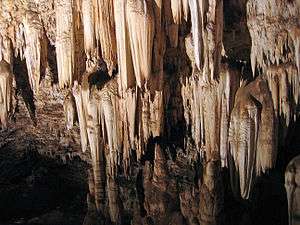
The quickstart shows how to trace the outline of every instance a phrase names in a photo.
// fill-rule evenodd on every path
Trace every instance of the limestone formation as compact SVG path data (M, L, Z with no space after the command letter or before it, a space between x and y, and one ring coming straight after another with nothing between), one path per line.
M0 8L0 147L8 145L22 146L23 140L48 157L58 157L66 164L76 156L87 162L89 169L88 213L84 223L89 224L89 219L99 217L105 225L111 222L115 224L218 224L222 222L224 213L236 213L225 209L224 199L239 199L238 204L245 206L247 201L253 202L259 194L259 184L274 174L269 172L283 164L287 153L282 151L290 142L292 129L299 121L300 28L299 24L300 4L295 0L54 0L1 0ZM291 225L297 220L297 170L297 158L287 168L286 179ZM231 186L234 197L224 189Z

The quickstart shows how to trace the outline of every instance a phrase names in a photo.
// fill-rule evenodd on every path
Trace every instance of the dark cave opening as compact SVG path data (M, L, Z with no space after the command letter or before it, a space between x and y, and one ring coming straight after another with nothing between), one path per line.
M8 147L2 147L0 154L1 161L0 168L0 224L5 225L22 224L26 225L37 224L50 224L54 225L81 224L85 215L86 209L86 202L87 184L85 175L87 165L79 159L75 159L65 164L61 161L43 156L38 153L33 149L29 147L21 151Z

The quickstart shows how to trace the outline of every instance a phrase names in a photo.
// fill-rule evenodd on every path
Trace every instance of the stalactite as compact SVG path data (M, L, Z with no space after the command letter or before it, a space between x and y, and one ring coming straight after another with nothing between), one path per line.
M84 104L82 95L81 90L81 86L76 82L75 81L72 92L75 99L77 112L78 114L78 118L79 122L80 130L81 143L82 151L85 152L87 148L88 142L86 127L87 127L86 120L85 104Z
M125 102L126 100L126 110L128 125L128 130L130 143L130 147L133 148L134 148L135 131L135 127L136 113L137 101L136 90L134 89L129 89L126 93Z
M155 24L153 10L153 6L151 1L141 0L127 0L126 11L128 27L130 42L131 51L133 62L135 76L137 84L140 88L143 87L144 83L149 79L151 75L152 55L153 41L155 28Z
M32 12L28 11L25 16L23 24L24 24L24 33L26 46L25 55L28 73L29 79L30 84L32 89L36 94L38 93L41 73L45 70L47 59L47 45L46 38L44 33L42 24L39 18L37 13Z
M8 120L10 112L11 114L12 108L12 102L13 80L13 76L11 71L10 66L6 61L2 60L1 62L0 60L0 124L2 129L6 129L8 125Z
M75 44L74 29L73 0L57 0L56 3L56 46L57 66L58 70L59 86L62 88L66 86L72 86L75 77L74 76L75 68L74 70L75 54L75 49L74 42Z
M172 14L175 24L181 24L183 17L182 4L182 0L171 0L171 4Z
M190 11L189 10L189 0L182 0L182 4L183 10L184 19L187 23L188 20L189 14Z
M153 7L155 22L155 31L153 47L152 69L154 74L156 74L155 80L160 84L161 84L162 77L163 73L163 58L165 50L165 32L163 26L163 17L162 12L163 14L162 6L163 8L163 4L162 0L156 0L154 4L153 3Z
M275 126L275 116L273 106L271 99L271 95L266 82L259 77L253 82L247 85L242 86L237 92L234 106L231 117L229 133L230 155L229 154L232 185L234 192L237 196L241 195L242 198L248 199L250 195L252 186L256 175L259 176L262 172L266 172L270 168L274 167L276 159L276 146L275 137L276 133Z
M171 48L176 48L178 47L179 29L179 23L178 18L179 14L180 16L182 15L182 11L181 7L179 9L179 5L181 6L181 0L180 2L175 0L166 0L168 1L164 1L162 5L163 13L162 13L165 25L166 35L168 39L167 44L168 42Z
M126 8L126 3L127 1L120 0L116 0L115 2L114 0L114 10L116 29L117 48L118 58L119 73L120 79L120 83L121 87L119 88L126 90L127 88L134 87L135 85L135 78L133 69L133 65L131 53L130 48L130 43L127 23Z
M25 40L24 27L23 23L20 23L18 27L16 29L16 42L14 48L15 46L15 55L19 55L22 60L24 57L26 45L25 44Z
M198 0L189 0L189 5L191 12L192 29L193 43L194 50L195 64L198 69L201 69L202 67L203 61L202 63L203 53L202 55L203 47L202 33L203 31L203 21L200 6L199 4L202 4L197 1Z
M119 130L117 114L118 114L118 105L115 93L116 93L116 85L109 85L108 83L108 85L104 87L101 91L100 96L100 106L101 115L105 124L105 128L101 128L106 130L106 135L109 148L109 164L110 172L111 176L115 177L116 173L116 169L118 164L118 160L121 140L119 138Z
M101 48L102 56L107 65L108 70L110 75L112 75L112 71L115 69L117 62L116 36L115 29L115 20L111 18L113 18L114 13L114 9L113 0L93 0L93 5L95 12L95 23L94 21L95 28L96 38L101 44Z
M291 64L284 64L276 66L276 65L269 66L266 70L265 76L267 80L272 94L272 98L274 105L275 112L278 118L283 116L284 123L284 127L288 127L289 123L293 120L296 113L295 105L297 105L299 97L300 90L299 83L300 85L299 77L294 75L297 74L297 68ZM290 98L290 92L292 96ZM286 134L282 135L285 137Z
M93 56L94 58L96 53L97 55L96 47L95 30L94 26L95 21L95 17L94 13L92 0L82 0L82 19L84 30L84 42L85 52L87 56L87 60L92 60Z
M75 100L71 92L68 92L68 93L65 98L63 104L65 117L67 130L68 130L72 129L74 124L76 120L77 115L76 112L76 107Z
M105 191L104 187L105 183L104 179L105 173L105 168L103 163L103 159L101 160L104 149L102 148L104 147L103 142L101 142L99 118L98 109L97 105L94 99L91 99L88 103L86 107L87 117L87 131L92 160L93 170L94 174L95 190L95 199L96 205L98 210L103 210L105 206Z
M3 37L0 33L0 60L4 60L10 64L11 66L13 62L13 55L12 44L10 38L5 35Z

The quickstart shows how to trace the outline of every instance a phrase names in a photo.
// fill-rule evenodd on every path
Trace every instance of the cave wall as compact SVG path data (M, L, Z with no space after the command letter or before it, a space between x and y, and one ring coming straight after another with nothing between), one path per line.
M295 121L298 115L299 79L299 5L297 1L277 0L222 1L212 0L60 0L51 1L16 0L3 0L0 4L1 11L0 20L0 113L1 137L5 137L0 145L4 146L11 141L18 147L27 142L33 143L41 153L65 161L77 156L91 165L89 176L90 204L104 217L115 223L121 223L125 203L119 205L120 177L137 182L136 199L130 209L135 224L167 224L172 222L179 224L219 224L223 217L224 197L221 170L229 171L232 193L238 199L250 199L257 179L276 166L277 153L280 146L284 146L289 125ZM176 177L180 163L189 168L194 180L181 191L168 177ZM189 205L189 193L195 195L195 200ZM153 192L163 195L152 200ZM174 165L163 165L173 160ZM157 221L151 221L159 214ZM171 206L168 202L177 203Z

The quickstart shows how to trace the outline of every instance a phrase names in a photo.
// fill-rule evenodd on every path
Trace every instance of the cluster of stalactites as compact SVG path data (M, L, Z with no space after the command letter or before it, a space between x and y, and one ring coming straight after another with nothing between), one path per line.
M275 166L276 156L276 137L277 133L276 128L276 122L272 98L266 81L260 77L247 85L243 85L239 89L236 94L234 106L231 115L229 131L229 144L230 150L228 154L230 172L231 176L231 182L234 194L248 200L250 196L252 187L256 176L258 176Z
M116 34L118 57L119 72L120 76L122 90L126 90L129 88L136 86L142 88L147 80L150 78L152 71L152 58L153 44L155 29L155 22L153 5L153 1L139 0L136 1L130 0L125 1L117 0L114 3L114 11L116 27Z
M76 81L73 90L73 95L75 99L75 104L70 93L65 97L64 106L68 130L72 128L77 113L80 129L82 151L85 152L89 148L92 154L92 158L95 158L101 148L105 148L109 149L109 155L108 160L111 176L115 175L117 165L120 165L119 159L121 153L123 160L123 166L126 172L130 165L131 153L131 149L135 149L137 153L137 159L141 158L143 154L150 137L154 137L161 136L163 131L163 96L162 91L157 91L151 95L149 90L139 94L137 89L128 89L121 99L116 92L118 92L116 78L109 82L100 90L95 87L89 88L88 79L85 77L83 83L79 86ZM88 75L83 76L88 77Z
M183 82L182 91L183 105L185 110L184 114L187 125L191 127L192 136L195 142L197 149L203 153L202 156L208 161L221 159L223 167L227 165L228 139L228 126L230 118L230 114L233 106L235 93L239 86L239 73L228 68L223 68L220 76L220 80L212 83L207 83L195 76L188 78Z
M120 147L120 137L119 133L120 129L118 126L118 108L116 90L115 92L116 85L109 85L100 91L95 88L89 90L89 84L84 82L85 83L79 86L76 81L73 89L80 128L82 151L86 152L88 145L91 151L92 159L96 159L99 153L101 148L109 147L109 162L110 174L114 176L118 162L118 155Z
M299 100L300 89L299 88L300 82L298 74L297 67L291 63L289 64L273 65L268 67L266 71L265 77L268 82L269 87L272 95L272 98L277 119L278 118L282 118L285 123L285 128L287 128L289 124L292 120L296 119L297 110L296 108L298 104Z
M4 60L1 60L0 63L0 128L4 129L7 128L9 115L12 111L13 83L13 77L10 65Z
M12 69L14 57L22 60L26 59L26 62L30 86L34 93L38 93L41 72L43 74L47 61L47 41L40 15L36 12L28 10L26 3L19 5L21 2L5 1L1 1L0 6L1 10L0 19L0 60L4 60L9 63Z
M162 91L157 91L151 94L149 90L147 90L143 93L139 93L137 89L130 89L126 91L123 99L121 101L121 111L125 113L125 119L122 126L124 130L123 131L123 156L125 173L130 165L130 160L131 156L130 149L135 149L137 154L137 159L140 160L145 151L148 142L151 137L157 137L163 135L164 111L164 97Z
M300 4L286 0L280 1L271 0L265 1L250 0L247 4L247 22L252 41L251 56L251 62L253 75L257 72L262 72L268 82L270 88L277 117L283 117L284 122L283 126L287 127L291 120L296 117L296 108L298 104L299 92L299 82L300 60L299 54L300 48L300 28L296 21L299 16Z
M201 1L195 0L189 0L189 4L191 12L192 32L194 53L195 63L195 67L202 72L204 80L208 81L211 80L211 81L218 77L220 66L222 48L223 26L223 1L213 0L205 0Z
M85 50L87 57L87 65L88 67L91 61L97 61L100 55L105 62L110 75L112 75L113 70L116 68L117 60L116 38L115 31L114 8L112 0L81 0L81 4L77 3L81 6L82 21L84 29L84 40ZM101 52L98 50L101 49Z

